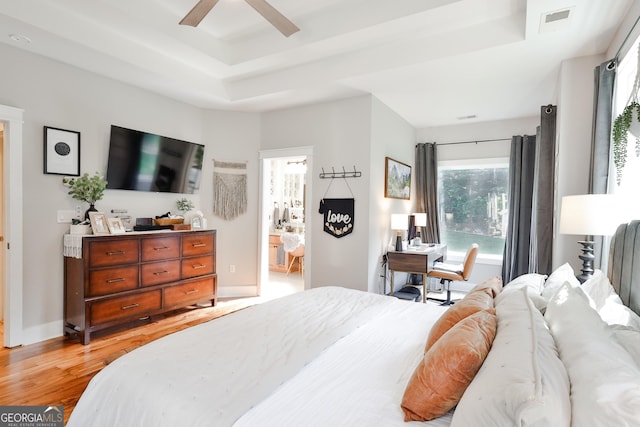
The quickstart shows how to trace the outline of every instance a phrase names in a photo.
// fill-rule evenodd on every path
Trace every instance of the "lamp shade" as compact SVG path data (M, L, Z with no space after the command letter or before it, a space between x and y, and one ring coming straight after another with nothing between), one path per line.
M561 208L559 233L566 234L592 236L601 235L613 235L619 223L619 210L616 196L609 194L591 194L587 195L582 195L566 196L562 197Z
M392 214L391 217L391 229L396 230L406 230L408 226L408 215L406 214Z
M425 213L414 213L415 221L415 226L418 227L425 227L427 224L427 214Z

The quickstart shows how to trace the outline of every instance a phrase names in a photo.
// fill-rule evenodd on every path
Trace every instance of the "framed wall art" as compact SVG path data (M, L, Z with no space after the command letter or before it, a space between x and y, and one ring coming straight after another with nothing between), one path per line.
M80 176L80 132L44 126L44 174L51 174L71 176Z
M385 157L385 192L384 196L388 198L404 199L409 200L410 198L411 174L411 166L408 165L393 159L389 157Z

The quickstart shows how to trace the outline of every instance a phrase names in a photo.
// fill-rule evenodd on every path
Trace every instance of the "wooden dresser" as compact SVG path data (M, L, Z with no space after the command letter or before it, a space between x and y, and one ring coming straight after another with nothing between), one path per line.
M195 304L209 301L215 306L217 297L216 254L216 230L199 230L195 231L183 231L128 233L122 235L82 236L82 259L64 256L64 269L65 301L64 308L65 334L77 334L83 344L89 344L90 334L96 331L116 326L150 320L151 316Z

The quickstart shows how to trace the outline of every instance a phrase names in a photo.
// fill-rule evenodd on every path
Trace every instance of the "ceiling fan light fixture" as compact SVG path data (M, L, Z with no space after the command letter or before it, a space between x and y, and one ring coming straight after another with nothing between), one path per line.
M244 0L253 8L268 21L286 37L288 37L300 30L297 26L265 0ZM178 24L196 27L220 0L199 0L198 2Z

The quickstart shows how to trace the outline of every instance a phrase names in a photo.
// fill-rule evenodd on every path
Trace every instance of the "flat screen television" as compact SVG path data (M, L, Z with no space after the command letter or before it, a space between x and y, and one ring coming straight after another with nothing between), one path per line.
M114 189L192 194L198 192L200 183L204 150L204 145L189 142L112 125L111 129L107 173L107 188Z

